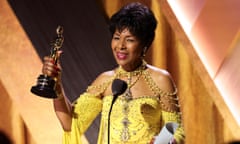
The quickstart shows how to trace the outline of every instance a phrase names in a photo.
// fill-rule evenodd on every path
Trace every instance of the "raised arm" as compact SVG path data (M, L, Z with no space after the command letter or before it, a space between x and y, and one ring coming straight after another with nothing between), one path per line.
M56 79L56 88L55 88L58 98L53 100L53 101L55 112L61 124L63 129L66 131L70 131L71 129L71 121L72 117L71 110L71 106L66 97L64 91L61 79L61 67L59 63L55 64L53 58L48 57L44 57L44 61L42 70L43 74L47 75ZM59 52L58 55L59 57L61 52Z

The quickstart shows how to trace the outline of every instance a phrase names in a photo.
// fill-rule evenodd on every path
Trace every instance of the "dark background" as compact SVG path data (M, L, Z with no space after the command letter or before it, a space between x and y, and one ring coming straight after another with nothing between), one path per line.
M8 1L37 52L41 59L45 56L50 54L50 42L54 40L56 36L56 29L58 25L63 26L64 30L63 34L65 39L62 49L63 53L61 57L61 64L63 68L62 78L66 94L68 96L69 100L73 102L87 87L94 79L99 74L104 71L114 68L116 64L113 58L110 46L110 41L111 39L107 23L108 20L99 4L96 0L89 0L85 1L75 0L33 0L8 0ZM99 117L98 117L91 126L87 132L86 135L90 143L96 143L98 131Z

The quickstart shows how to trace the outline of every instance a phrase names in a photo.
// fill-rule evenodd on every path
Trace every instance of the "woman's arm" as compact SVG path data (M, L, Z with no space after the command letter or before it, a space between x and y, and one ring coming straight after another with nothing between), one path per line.
M59 63L55 64L53 58L46 56L44 59L42 71L44 75L47 75L56 79L56 86L55 90L58 97L58 98L53 100L54 108L56 114L62 126L65 131L70 131L71 129L71 121L72 117L71 110L71 106L66 97L64 91L62 84L61 77L61 67ZM59 58L61 52L59 52L58 55Z
M181 117L181 112L179 103L179 99L177 95L177 89L175 84L170 74L166 71L162 70L157 70L159 71L152 76L154 76L158 86L160 88L159 93L161 93L160 100L161 105L162 109L162 119L163 125L169 122L174 122L178 123L178 127L175 133L174 134L174 139L172 139L171 144L179 144L183 142L184 138L184 131L182 126Z
M58 119L59 119L60 122L62 127L64 130L65 131L71 131L72 115L72 109L71 105L65 95L63 88L62 87L60 92L57 92L58 98L53 100L54 108L56 114Z

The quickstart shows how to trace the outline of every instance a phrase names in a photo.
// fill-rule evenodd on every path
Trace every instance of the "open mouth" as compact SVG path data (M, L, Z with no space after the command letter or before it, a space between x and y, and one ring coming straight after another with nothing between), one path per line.
M127 53L117 52L116 55L118 59L123 60L127 58Z

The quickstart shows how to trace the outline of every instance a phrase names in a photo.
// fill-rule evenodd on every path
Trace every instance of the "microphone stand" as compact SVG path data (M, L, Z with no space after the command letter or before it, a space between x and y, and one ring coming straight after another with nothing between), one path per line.
M115 79L112 84L112 89L113 97L110 107L108 115L108 144L110 144L110 118L113 105L118 96L122 94L126 91L127 87L127 83L124 81L119 79Z
M113 105L116 98L114 98L118 96L114 96L109 110L108 117L108 144L110 144L110 118Z

